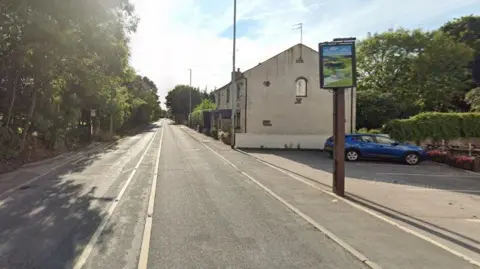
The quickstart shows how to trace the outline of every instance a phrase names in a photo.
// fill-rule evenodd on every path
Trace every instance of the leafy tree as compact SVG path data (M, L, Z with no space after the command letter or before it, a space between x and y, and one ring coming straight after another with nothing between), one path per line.
M191 106L192 110L198 105L202 102L202 95L199 89L195 88L185 85L177 85L173 89L169 91L166 97L166 105L178 122L186 121L190 112L190 92L191 94Z
M472 49L439 31L429 32L418 30L411 30L399 29L399 30L376 34L359 42L357 55L358 79L358 94L357 109L358 127L378 128L387 121L394 118L407 118L413 114L425 111L445 111L458 110L458 106L470 84L468 64L473 54Z
M128 0L91 0L87 1L67 0L5 0L0 2L0 74L0 125L4 127L4 139L19 140L19 149L28 154L30 150L30 140L32 132L37 132L41 144L49 149L74 145L88 140L91 119L98 133L136 126L158 117L161 113L156 87L150 79L137 76L128 63L129 53L127 33L135 31L138 20L135 16L133 7ZM97 115L95 119L90 118L90 109L96 109ZM11 133L18 137L13 139Z
M201 103L195 107L194 111L207 110L215 109L216 107L216 106L215 102L209 99L203 99Z
M473 89L466 94L466 98L465 98L468 104L471 105L471 110L476 112L480 112L480 87L476 87L478 88Z

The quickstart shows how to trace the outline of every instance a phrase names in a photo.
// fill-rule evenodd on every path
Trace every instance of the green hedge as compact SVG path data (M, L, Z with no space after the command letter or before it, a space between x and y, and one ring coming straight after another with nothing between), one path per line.
M357 133L364 134L382 134L382 130L378 129L372 129L368 130L367 128L362 128L358 130L357 129Z
M450 140L460 138L467 138L480 137L480 113L447 113L429 112L425 113L419 114L408 119L397 120L393 120L384 125L382 132L389 134L394 139L402 141L420 141L428 139L431 139L435 141L446 140Z

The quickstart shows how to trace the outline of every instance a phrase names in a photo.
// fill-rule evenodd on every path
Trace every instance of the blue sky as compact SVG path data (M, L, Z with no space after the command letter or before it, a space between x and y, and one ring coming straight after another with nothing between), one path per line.
M298 30L292 30L293 25L302 22L304 26L304 44L317 49L317 44L338 37L355 37L362 38L371 33L385 31L391 28L422 28L428 30L436 29L447 21L457 17L472 14L480 15L480 0L342 0L237 0L237 65L241 70L245 70L299 42L300 34ZM132 36L132 64L141 74L149 76L158 86L163 97L175 84L188 83L189 75L188 68L193 69L193 86L211 89L222 86L229 81L231 68L232 48L233 0L131 0L136 7L140 22L137 33Z

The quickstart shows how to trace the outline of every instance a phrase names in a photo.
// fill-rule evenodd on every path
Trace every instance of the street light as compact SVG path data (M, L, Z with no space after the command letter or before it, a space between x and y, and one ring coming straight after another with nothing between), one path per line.
M190 85L189 92L189 113L193 112L192 111L192 107L191 109L192 103L191 97L192 93L192 69L189 69L189 87Z
M235 113L236 103L236 82L235 84L236 78L236 4L237 0L234 0L234 4L233 25L233 46L232 67L232 80L231 93L232 103L231 101L232 107L231 122L232 130L231 147L234 148L235 142L235 117L236 111Z

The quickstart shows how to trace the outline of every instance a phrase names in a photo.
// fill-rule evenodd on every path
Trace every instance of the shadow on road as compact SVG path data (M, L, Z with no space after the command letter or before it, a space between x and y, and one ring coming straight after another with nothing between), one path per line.
M99 197L95 196L96 187L92 183L96 179L82 173L102 156L113 151L113 155L122 155L117 142L108 147L89 153L84 157L64 166L42 178L0 197L0 268L5 269L58 269L73 268L75 260L80 254L103 219L110 204L115 199L116 191L106 194L109 196ZM106 251L105 242L111 233L115 223L109 222L96 245L101 254ZM141 132L152 132L155 126L151 124ZM29 180L19 178L19 183ZM75 179L68 179L74 175Z

